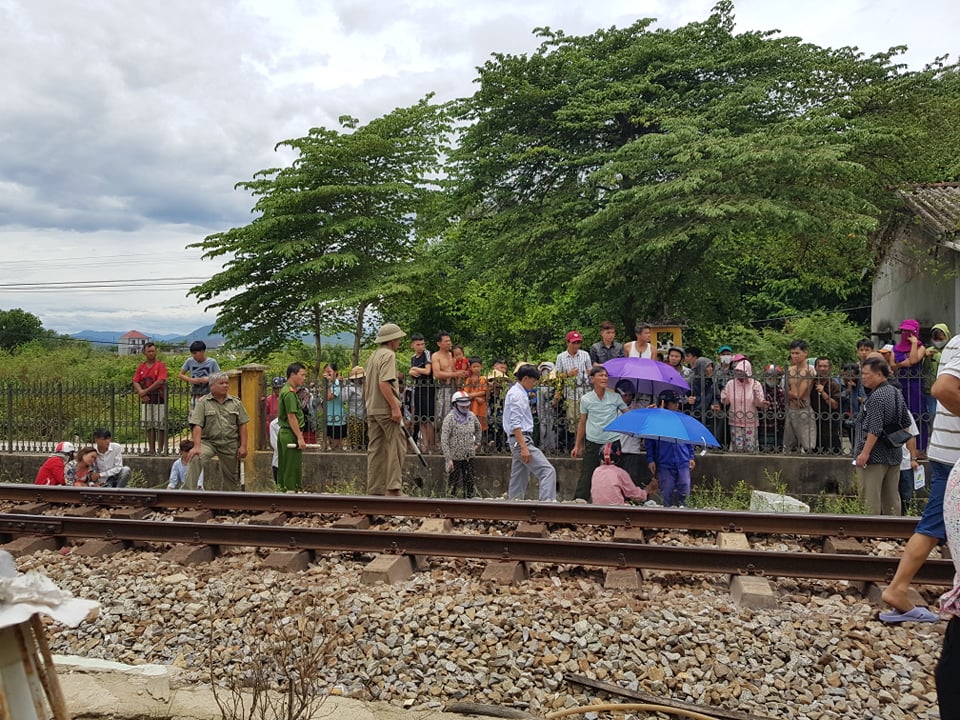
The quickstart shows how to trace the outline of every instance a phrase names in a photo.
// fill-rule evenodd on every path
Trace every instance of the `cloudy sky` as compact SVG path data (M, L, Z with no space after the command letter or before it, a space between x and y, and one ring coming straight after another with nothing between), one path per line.
M336 127L337 117L347 113L366 121L435 92L439 101L470 95L475 69L493 52L530 53L539 43L530 30L541 25L578 35L652 16L664 28L706 18L714 0L468 0L165 0L159 4L118 0L0 0L0 248L0 309L20 307L39 316L47 328L62 332L137 329L148 334L189 331L214 320L185 291L220 269L185 246L209 234L250 222L251 198L233 186L259 170L289 161L272 150L277 141L304 135L311 126ZM952 0L803 0L740 0L735 3L738 30L778 30L826 47L856 46L868 54L907 44L904 62L916 70L938 55L960 53L960 3Z

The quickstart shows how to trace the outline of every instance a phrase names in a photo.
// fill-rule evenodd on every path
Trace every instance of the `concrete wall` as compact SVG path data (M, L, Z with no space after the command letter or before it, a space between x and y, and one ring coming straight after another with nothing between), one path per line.
M903 319L916 318L924 329L945 321L954 333L960 324L958 320L958 291L960 284L957 279L957 253L942 246L938 247L916 222L906 221L887 250L872 286L871 330L876 335L897 338L896 331Z
M775 484L784 483L792 495L815 495L821 492L849 491L853 475L850 458L824 458L808 456L740 455L717 453L697 458L697 467L693 474L693 482L713 484L715 478L728 488L743 480L756 489L773 490ZM360 494L364 492L366 472L366 455L351 453L308 453L304 457L304 489L314 492L334 492ZM429 456L426 469L411 454L407 460L404 472L406 486L417 483L427 495L445 495L445 478L442 456ZM497 496L506 493L510 463L509 457L481 456L476 459L479 488L483 496ZM47 455L0 454L0 479L6 482L22 479L32 479ZM151 487L165 487L173 458L128 456L125 461L135 470L142 471ZM561 499L572 499L581 461L568 458L554 458L553 462L558 472ZM256 477L247 477L247 489L254 491L272 490L271 453L258 451L255 458ZM532 482L529 497L537 497Z

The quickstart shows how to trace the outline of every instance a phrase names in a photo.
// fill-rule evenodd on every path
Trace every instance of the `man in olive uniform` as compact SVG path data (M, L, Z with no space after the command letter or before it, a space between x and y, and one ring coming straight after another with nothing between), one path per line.
M367 492L372 495L402 496L402 470L406 454L406 445L398 384L396 352L405 333L396 324L386 323L380 329L375 342L380 345L369 358L365 368L364 398L368 427Z
M280 392L278 403L278 415L279 429L277 441L278 461L278 471L277 482L282 491L296 491L301 488L302 470L302 454L306 446L303 431L305 424L305 416L297 392L306 382L307 374L305 366L301 363L296 362L289 365L287 369L287 381ZM295 444L293 448L288 446Z
M247 427L249 417L240 399L228 394L229 376L225 373L216 373L210 379L210 392L198 399L189 416L194 445L188 456L189 464L185 483L187 489L195 490L200 473L204 470L213 456L218 456L220 468L220 481L218 486L215 473L208 472L204 473L206 490L240 491L238 460L247 456Z

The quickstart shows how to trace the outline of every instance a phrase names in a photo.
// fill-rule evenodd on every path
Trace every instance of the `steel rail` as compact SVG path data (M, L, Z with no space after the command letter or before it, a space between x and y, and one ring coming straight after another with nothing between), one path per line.
M779 576L858 581L890 581L899 558L815 553L716 549L702 546L678 547L643 544L471 535L210 523L101 519L32 515L0 514L0 534L25 534L80 538L221 545L273 547L289 549L365 552L556 563L629 568L637 568L717 574ZM952 585L954 569L951 561L937 560L925 562L915 578L921 584Z
M531 522L653 529L668 529L791 535L900 539L910 538L918 518L873 516L739 512L634 506L607 506L573 503L517 502L436 498L394 498L298 493L246 493L62 487L19 484L0 484L0 501L147 507L159 509L203 509L248 512L279 512L317 514L377 515L444 518L470 520Z

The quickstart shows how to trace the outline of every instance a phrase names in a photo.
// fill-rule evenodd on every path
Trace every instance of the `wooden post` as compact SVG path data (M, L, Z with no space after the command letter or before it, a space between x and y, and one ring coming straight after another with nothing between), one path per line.
M260 484L256 475L255 458L257 449L263 445L264 415L264 378L268 367L260 364L248 364L241 367L240 387L239 396L250 418L250 422L247 427L248 439L248 452L244 462L245 489L249 492L260 489ZM272 478L268 486L273 487Z

